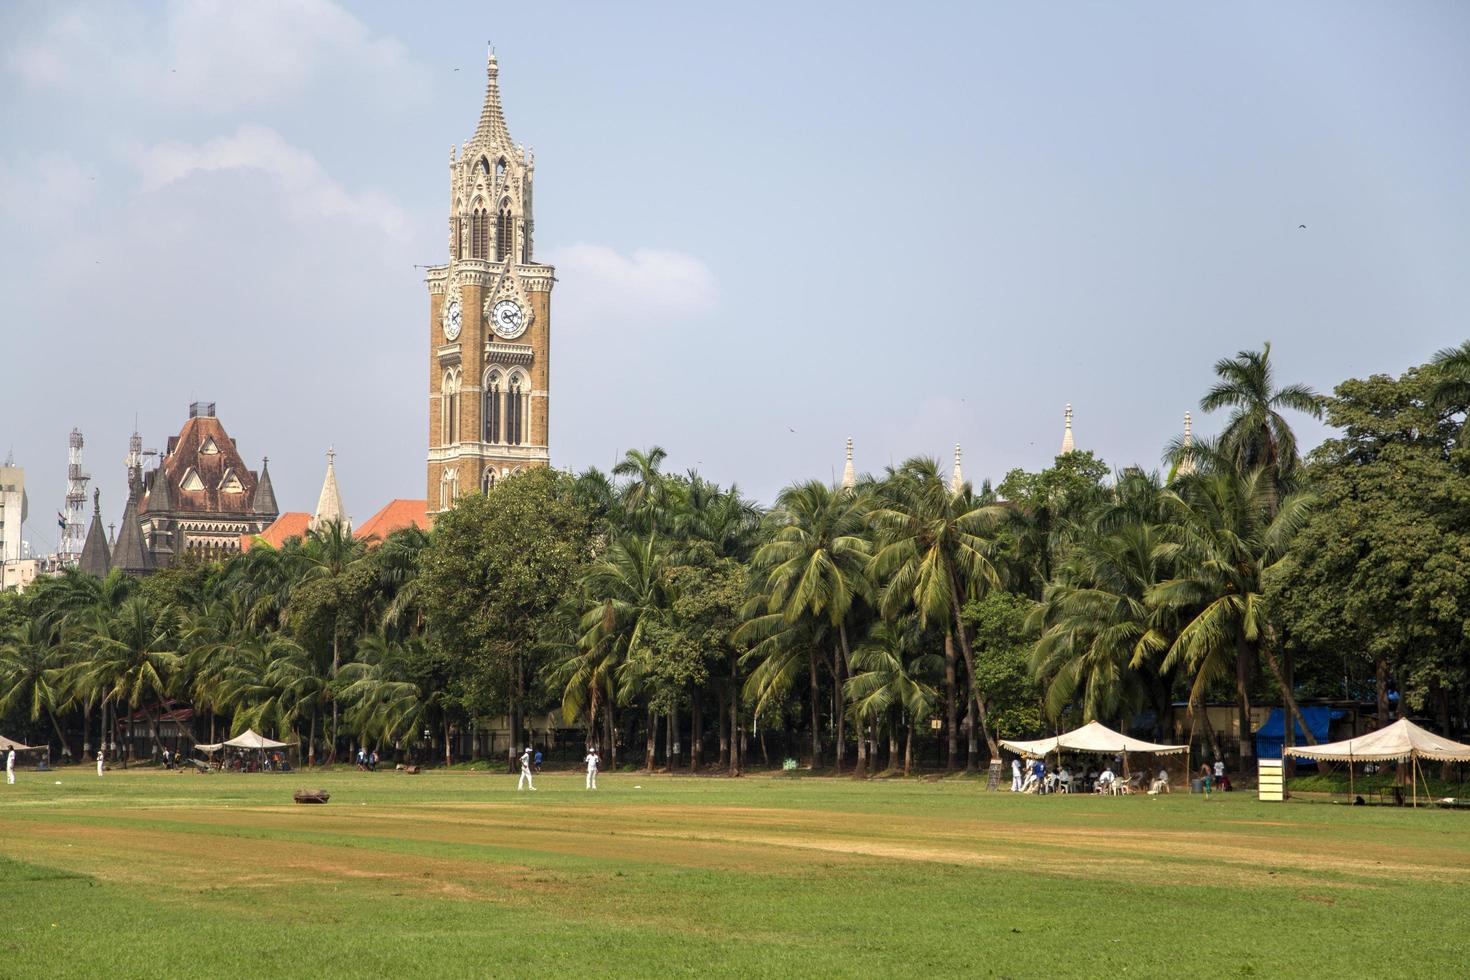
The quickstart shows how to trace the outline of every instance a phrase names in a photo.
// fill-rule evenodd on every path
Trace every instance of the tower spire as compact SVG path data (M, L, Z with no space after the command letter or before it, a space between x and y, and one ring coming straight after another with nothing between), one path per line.
M472 142L486 141L500 148L511 150L515 149L504 116L498 85L498 63L492 46L487 53L487 87L480 117Z
M1178 475L1185 476L1192 475L1196 470L1192 452L1192 424L1191 413L1186 411L1184 418L1184 426L1182 442L1183 455L1177 469Z
M310 529L317 529L330 522L342 522L345 531L350 532L351 523L344 512L334 467L335 448L330 446L327 452L328 462L326 474L316 510L309 524Z
M1065 409L1065 425L1064 434L1060 450L1058 455L1064 455L1074 451L1075 447L1072 428L1073 410L1072 405L1068 403Z
M952 494L959 495L964 485L962 473L961 462L962 452L960 444L956 443L954 453L954 461L950 489Z
M849 436L846 441L846 457L841 486L845 490L851 490L855 485L855 476L853 460L853 440Z

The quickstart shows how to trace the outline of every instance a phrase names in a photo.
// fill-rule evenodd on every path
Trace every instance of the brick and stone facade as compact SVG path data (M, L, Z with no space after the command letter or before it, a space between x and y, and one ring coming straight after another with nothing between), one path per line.
M497 62L492 52L487 62L487 88L479 123L472 139L450 152L449 263L429 269L426 278L429 294L429 431L427 467L427 497L430 514L447 509L459 494L480 491L520 469L549 464L550 291L556 279L553 267L534 262L532 193L534 155L510 139L500 102Z

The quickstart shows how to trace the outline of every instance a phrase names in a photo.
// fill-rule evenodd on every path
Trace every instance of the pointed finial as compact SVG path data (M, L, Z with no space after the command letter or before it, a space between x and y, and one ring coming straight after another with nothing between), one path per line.
M852 489L855 484L855 474L853 462L853 440L849 436L846 441L846 452L845 465L843 473L842 484L843 489Z
M1192 421L1191 414L1187 411L1184 417L1184 429L1182 441L1183 456L1178 465L1177 470L1178 475L1187 476L1197 472L1191 449L1192 445Z
M1068 403L1065 409L1065 426L1063 439L1059 454L1064 455L1073 451L1075 447L1072 429L1073 411L1072 405Z
M960 444L956 443L954 453L954 462L950 489L952 494L958 495L962 490L964 483L961 465L962 452Z
M333 445L329 445L327 453L328 463L331 468L334 464L335 450Z

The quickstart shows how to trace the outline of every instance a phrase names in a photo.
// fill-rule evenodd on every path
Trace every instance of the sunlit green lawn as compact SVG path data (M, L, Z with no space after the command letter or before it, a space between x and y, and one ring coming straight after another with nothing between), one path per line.
M740 780L604 774L597 794L584 792L580 776L546 774L537 793L516 793L514 777L471 773L254 775L25 771L0 797L0 895L4 895L0 977L584 975L1102 975L1465 974L1470 814L1305 804L1261 804L1242 792L1218 797L1040 798L985 792L973 781ZM327 806L293 806L291 790L313 784L332 791ZM1451 928L1423 928L1429 916Z

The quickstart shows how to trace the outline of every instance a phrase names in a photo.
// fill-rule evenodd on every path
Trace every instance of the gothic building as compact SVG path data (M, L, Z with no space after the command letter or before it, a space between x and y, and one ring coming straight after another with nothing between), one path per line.
M215 413L215 403L195 402L179 435L170 437L156 469L144 476L138 462L129 476L130 496L111 556L111 565L139 575L169 565L175 557L189 550L211 559L225 558L239 550L240 535L259 533L276 520L278 509L266 462L258 474L248 467Z
M501 106L496 58L489 54L487 89L477 127L471 139L450 151L449 263L430 268L426 276L429 295L429 432L427 464L427 500L431 513L447 509L459 494L488 489L495 481L522 469L549 464L549 395L550 293L555 279L553 267L534 262L532 191L535 155L511 140Z

